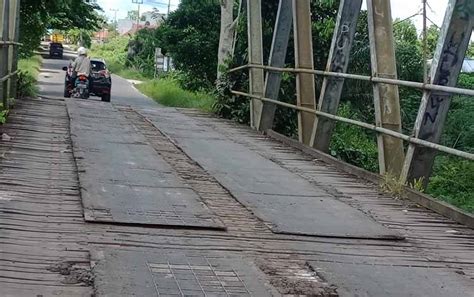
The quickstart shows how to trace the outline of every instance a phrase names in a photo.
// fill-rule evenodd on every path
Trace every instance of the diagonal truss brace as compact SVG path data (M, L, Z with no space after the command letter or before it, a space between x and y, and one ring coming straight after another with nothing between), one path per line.
M450 0L447 9L440 37L432 64L431 69L430 80L431 84L437 85L455 87L470 40L474 24L474 1L470 0ZM414 128L414 137L439 144L443 127L448 113L452 95L449 93L433 91L425 91L422 100ZM434 161L436 155L436 151L432 149L410 145L408 149L401 177L403 181L423 180L425 186L427 185L429 177L431 174Z
M341 0L337 17L335 30L329 55L326 71L346 73L349 64L351 51L357 26L357 21L361 10L362 0ZM338 109L344 84L344 78L329 77L325 77L323 81L321 93L317 110L331 114L336 114ZM328 152L331 139L336 122L327 118L317 117L314 123L310 145L315 148L324 152Z

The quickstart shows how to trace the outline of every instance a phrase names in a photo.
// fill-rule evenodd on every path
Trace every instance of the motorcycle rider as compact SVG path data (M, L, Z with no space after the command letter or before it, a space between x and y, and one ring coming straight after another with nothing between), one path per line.
M72 73L71 82L74 88L76 81L77 77L81 75L85 75L88 79L89 83L89 89L91 89L91 81L90 77L91 73L91 63L90 59L87 55L87 49L83 47L80 47L77 52L79 56L75 59L71 65L72 69Z

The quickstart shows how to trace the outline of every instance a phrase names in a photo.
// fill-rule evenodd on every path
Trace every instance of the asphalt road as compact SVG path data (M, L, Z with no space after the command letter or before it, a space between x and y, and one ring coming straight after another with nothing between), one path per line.
M39 85L40 89L40 95L47 96L63 97L64 80L65 72L61 69L65 66L68 66L70 61L75 57L73 53L66 51L64 55L64 59L50 59L46 57L43 61L43 68L41 74ZM158 104L135 89L135 88L131 82L116 75L112 74L112 103L120 105L128 105L145 108L158 106ZM100 101L100 97L90 97L90 100Z

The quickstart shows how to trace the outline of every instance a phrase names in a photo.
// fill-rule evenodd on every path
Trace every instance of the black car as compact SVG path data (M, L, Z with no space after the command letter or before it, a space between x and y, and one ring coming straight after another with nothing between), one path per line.
M56 57L57 57L61 59L63 58L63 50L64 52L63 45L60 43L50 43L49 50L49 55L51 58Z
M112 82L110 73L107 68L105 61L101 59L93 58L91 61L90 94L100 97L102 101L106 102L110 102L111 98L111 88ZM72 69L71 63L68 67L63 68L66 72L64 93L64 97L70 98L71 94L74 87L71 81Z

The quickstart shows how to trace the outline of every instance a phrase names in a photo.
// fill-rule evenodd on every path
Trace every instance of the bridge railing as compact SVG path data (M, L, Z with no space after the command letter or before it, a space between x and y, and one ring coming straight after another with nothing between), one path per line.
M18 47L22 45L19 42L19 29L20 7L20 0L0 0L0 101L2 104L2 109L9 109L9 99L16 97L17 87L17 76L19 72L18 67Z
M233 95L242 96L251 99L255 99L292 109L313 114L319 117L327 118L336 121L361 127L365 129L373 131L403 140L409 143L429 148L455 156L470 160L474 160L474 154L462 151L435 143L416 138L411 136L388 129L356 120L335 115L316 110L276 100L243 92L232 90ZM474 90L451 87L420 83L416 82L359 75L324 71L292 68L282 68L260 65L247 64L230 70L229 73L252 68L275 72L300 73L306 73L324 76L336 77L350 79L403 86L433 91L439 91L461 95L474 96Z
M284 106L298 111L298 134L300 142L323 151L328 151L335 121L361 127L376 132L377 137L379 170L381 174L389 173L399 177L402 182L423 180L423 185L427 185L437 151L474 161L474 154L439 144L444 123L447 116L453 94L474 96L474 90L455 88L470 39L474 17L474 2L466 0L449 0L445 17L431 67L432 72L428 75L425 49L425 76L424 83L400 80L397 75L393 28L389 0L367 0L367 8L372 75L368 76L347 73L360 11L362 7L362 0L341 0L326 70L315 70L313 51L312 25L310 0L280 0L269 58L268 67L264 65L263 52L261 0L248 2L247 14L248 24L248 64L230 70L230 72L249 70L249 91L233 90L234 95L244 96L251 99L250 110L251 126L262 131L272 128L276 106ZM337 110L341 97L345 78L372 83L374 99L375 125L338 116ZM423 93L412 135L402 134L402 127L398 86L421 89ZM283 72L296 74L296 104L285 103L277 100ZM284 68L292 26L295 57L295 68ZM319 101L316 97L315 76L324 77ZM404 150L403 141L408 142L408 150Z

